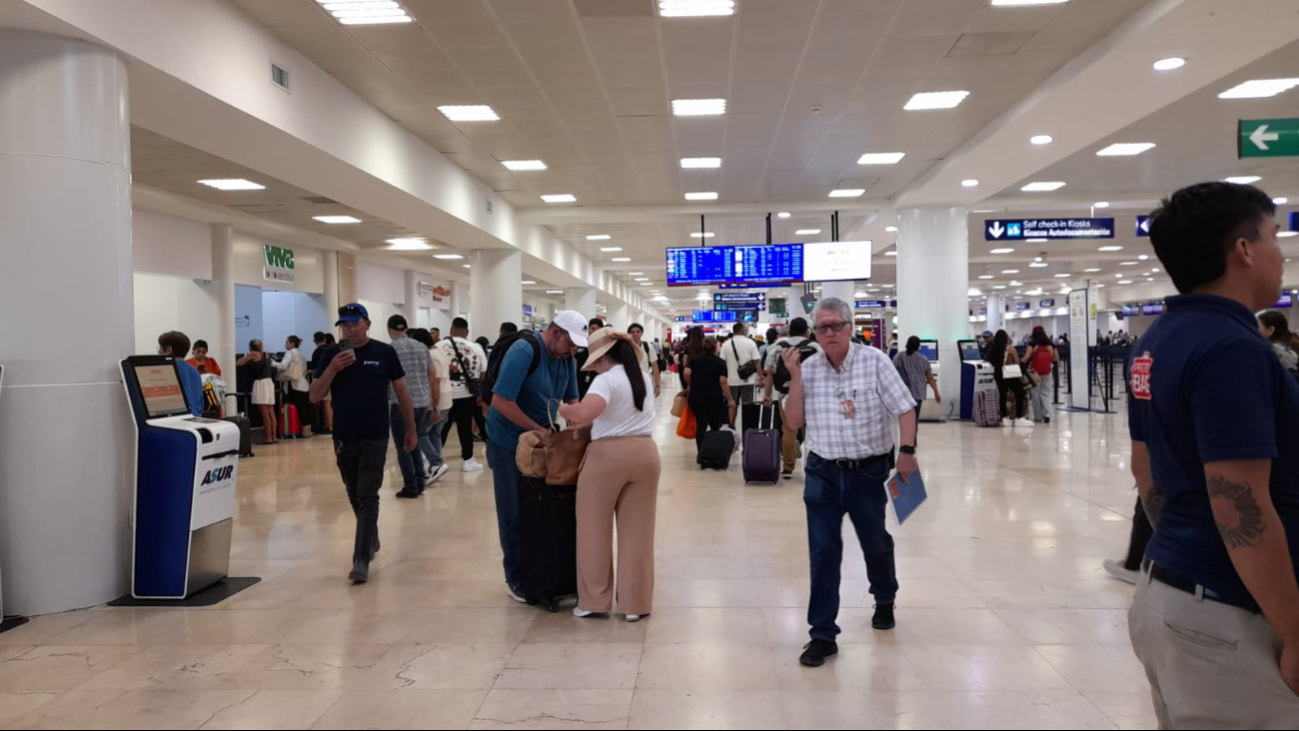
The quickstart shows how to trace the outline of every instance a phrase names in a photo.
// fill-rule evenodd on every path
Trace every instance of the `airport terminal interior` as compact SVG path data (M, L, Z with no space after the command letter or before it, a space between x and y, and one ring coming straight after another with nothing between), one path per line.
M1159 725L1147 672L1134 652L1128 617L1140 571L1125 570L1137 502L1128 414L1130 358L1178 292L1151 244L1151 215L1176 189L1213 180L1255 186L1273 200L1285 262L1278 321L1299 330L1299 93L1299 0L0 0L0 552L0 728L317 729L1148 729ZM337 411L304 390L352 347L358 317L379 344L406 337L391 322L493 353L508 324L580 344L572 313L623 332L639 324L661 392L647 394L661 467L652 537L652 612L575 617L575 587L550 607L505 582L489 421L447 430L443 468L410 500L393 440L383 469L376 549L367 577L355 580L357 521L337 465L348 456ZM683 346L692 331L720 339L743 329L766 353L799 317L815 325L832 298L851 310L853 339L890 359L915 335L934 378L919 413L916 455L927 496L917 508L893 493L886 524L896 544L896 627L879 629L863 548L845 519L837 655L818 668L800 661L809 637L808 447L798 439L793 472L750 480L750 430L765 434L761 387L739 386L734 458L722 469L702 469L683 422ZM1004 425L979 409L1000 399L986 355L1000 330L1021 353L1044 338L1060 357L1030 397L1016 396ZM177 364L202 340L203 393Z

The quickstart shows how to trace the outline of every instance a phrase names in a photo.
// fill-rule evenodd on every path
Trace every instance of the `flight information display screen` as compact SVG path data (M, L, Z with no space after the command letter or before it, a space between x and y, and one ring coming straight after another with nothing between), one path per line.
M735 260L734 247L703 247L671 248L667 249L667 282L669 286L690 285L711 285L735 282Z
M867 241L847 242L801 243L764 245L684 247L666 249L667 285L672 286L760 286L807 282L869 280L871 276L872 242Z
M803 244L780 244L778 245L734 246L734 283L757 284L770 283L777 284L803 281Z

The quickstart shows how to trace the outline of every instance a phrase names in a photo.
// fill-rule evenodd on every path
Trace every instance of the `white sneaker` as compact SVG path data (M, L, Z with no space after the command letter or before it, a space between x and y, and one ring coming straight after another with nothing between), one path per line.
M1034 428L1034 422L1029 419L1025 418L1014 420L1013 425L1014 427L1029 428Z
M1007 419L1003 419L1000 423L1000 427L1005 428L1009 428L1014 425L1012 420Z
M444 462L432 472L428 481L428 485L434 483L441 479L450 469L449 465Z
M597 613L584 610L579 607L574 607L572 613L575 617L580 618L587 618L593 616Z
M633 614L628 614L624 617L627 622L631 623L635 623L641 621L641 615Z
M1122 563L1111 559L1106 559L1103 564L1104 568L1112 577L1129 584L1136 585L1139 576L1137 571L1129 570L1124 567Z
M472 472L482 471L485 467L475 459L473 458L465 462L462 468L462 471L467 473Z
M523 596L507 585L507 594L510 599L521 604L526 604L529 602Z

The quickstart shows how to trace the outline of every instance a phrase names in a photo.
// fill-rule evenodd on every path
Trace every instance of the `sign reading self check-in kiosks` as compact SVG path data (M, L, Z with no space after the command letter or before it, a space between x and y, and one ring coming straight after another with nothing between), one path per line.
M235 423L192 417L176 362L165 356L133 356L121 362L123 379L136 427L136 467L133 515L132 596L137 599L184 599L228 577L233 525L240 433Z

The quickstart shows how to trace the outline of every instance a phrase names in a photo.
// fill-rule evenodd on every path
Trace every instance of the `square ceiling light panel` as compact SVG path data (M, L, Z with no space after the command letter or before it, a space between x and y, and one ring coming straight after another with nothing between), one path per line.
M906 153L898 152L891 152L887 153L867 153L862 155L858 160L858 165L891 165L899 163L905 157Z
M711 169L720 168L722 163L722 159L718 157L702 157L698 158L682 158L680 162L683 169Z
M865 194L865 189L836 189L829 192L829 197L834 198L848 198L859 197Z
M347 215L324 215L322 216L314 216L313 219L319 222L332 225L347 224L356 224L361 223L361 220L355 217Z
M576 197L571 194L553 194L549 195L542 195L541 197L544 202L553 204L558 203L571 203L576 202Z
M689 192L685 194L685 199L689 201L713 201L718 199L718 192Z
M675 116L714 116L726 114L727 99L674 99L672 103L673 112Z
M1063 182L1034 182L1024 186L1021 190L1024 192L1050 192L1058 190L1067 184Z

